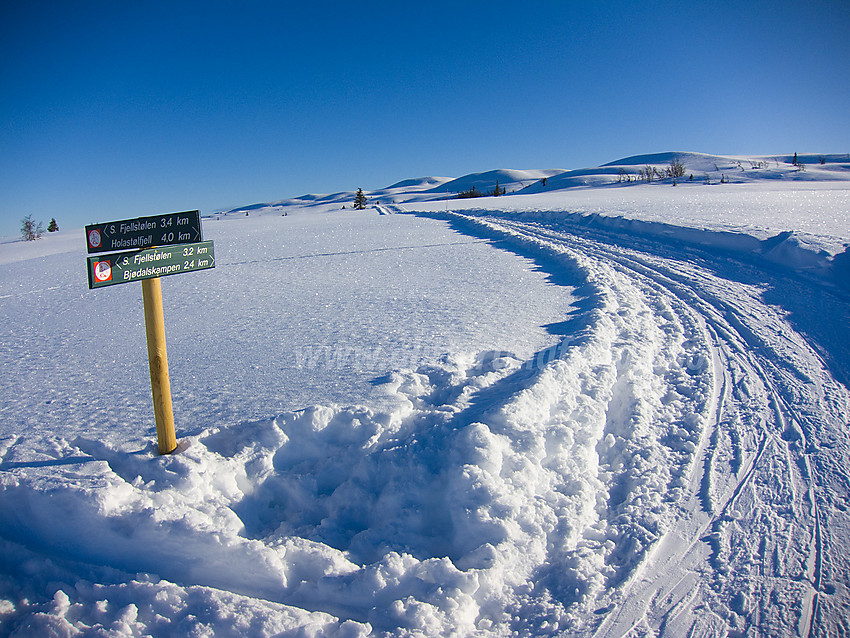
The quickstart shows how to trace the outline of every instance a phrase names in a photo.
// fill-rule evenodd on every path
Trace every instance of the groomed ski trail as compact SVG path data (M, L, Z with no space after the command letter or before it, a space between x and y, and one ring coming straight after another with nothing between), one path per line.
M783 311L761 299L766 286L750 275L756 266L691 248L647 250L649 243L607 233L580 232L534 221L521 221L521 216L488 212L480 214L444 214L460 231L492 239L512 250L582 271L597 298L605 298L594 310L628 317L634 330L638 316L654 308L649 325L675 325L679 335L665 343L667 359L645 352L640 360L621 359L609 408L623 407L615 386L636 370L650 394L631 398L655 404L652 418L642 424L651 434L642 434L631 411L631 422L618 424L651 445L634 451L640 456L656 446L680 460L669 465L677 475L651 495L663 501L656 531L632 561L617 566L617 551L602 551L605 567L621 571L599 590L592 621L570 627L595 637L706 635L845 635L848 630L847 559L848 447L846 425L849 404L847 388L836 381L814 346L792 328ZM598 466L596 498L607 503L609 518L621 507L613 496L626 473L605 465L606 435L601 433L596 446ZM663 416L664 394L679 390L703 392L690 425L683 430ZM679 388L663 365L677 358L693 378L704 377L689 388ZM775 286L779 280L790 291L810 284L770 269L762 273ZM618 339L641 337L621 328L612 344L615 353ZM826 287L808 294L828 297L834 293ZM595 527L591 521L580 534L587 538ZM601 317L592 330L606 330ZM641 353L640 348L627 348L620 352ZM550 547L566 539L549 538ZM609 415L607 429L617 420ZM643 303L641 313L629 313Z

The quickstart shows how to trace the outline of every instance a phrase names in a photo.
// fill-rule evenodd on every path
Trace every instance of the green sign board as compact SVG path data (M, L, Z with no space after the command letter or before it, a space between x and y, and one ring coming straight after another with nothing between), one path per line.
M174 246L158 247L132 252L124 252L87 257L89 289L170 275L214 268L215 262L213 240L195 243L186 243Z
M143 249L153 247L198 242L202 241L200 214L198 210L178 213L173 213L91 225L85 227L88 254L124 250Z

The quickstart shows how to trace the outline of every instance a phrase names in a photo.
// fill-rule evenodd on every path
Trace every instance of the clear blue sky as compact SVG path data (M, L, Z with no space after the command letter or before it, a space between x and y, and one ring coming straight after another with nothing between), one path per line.
M850 0L769 0L701 1L399 2L113 1L29 1L0 2L0 236L18 234L21 218L29 213L46 223L54 216L62 227L196 208L203 212L308 193L380 188L402 179L431 175L455 176L497 168L580 168L644 152L683 150L728 154L850 151Z

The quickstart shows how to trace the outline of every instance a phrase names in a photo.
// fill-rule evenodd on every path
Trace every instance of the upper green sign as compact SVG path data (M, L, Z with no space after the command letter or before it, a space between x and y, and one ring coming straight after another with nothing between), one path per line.
M133 252L125 252L87 257L89 285L90 289L117 284L194 271L215 268L214 248L212 240L203 242L167 247L159 247Z
M112 251L142 249L151 247L198 242L202 240L201 224L199 211L187 211L106 223L90 225L85 227L88 254Z

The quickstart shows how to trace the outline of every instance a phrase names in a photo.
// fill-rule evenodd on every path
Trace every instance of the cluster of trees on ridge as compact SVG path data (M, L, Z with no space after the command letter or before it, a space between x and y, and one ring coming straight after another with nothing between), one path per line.
M35 221L30 213L22 219L21 232L22 238L27 241L33 241L39 239L44 233L43 223L39 221ZM55 232L59 230L59 226L53 217L47 229L48 232Z

